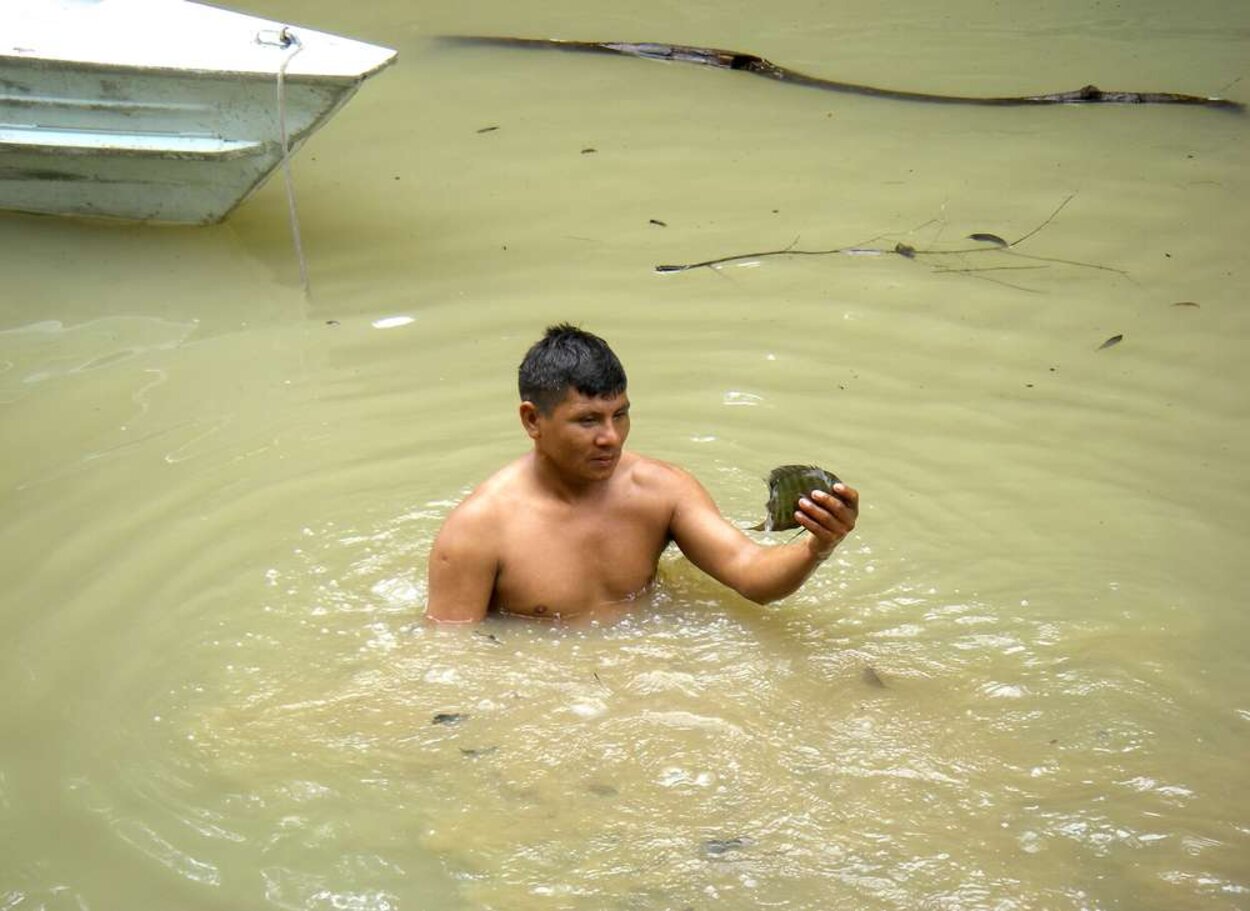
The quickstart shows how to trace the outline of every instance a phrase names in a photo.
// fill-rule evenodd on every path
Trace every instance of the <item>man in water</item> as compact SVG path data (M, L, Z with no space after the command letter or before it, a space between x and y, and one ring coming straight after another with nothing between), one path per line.
M680 468L623 449L631 425L624 368L604 340L565 323L552 327L529 349L519 369L520 418L534 449L493 474L449 514L434 543L429 560L427 619L441 623L474 623L493 611L532 618L567 620L617 616L653 581L661 553L671 540L701 570L758 604L773 601L794 592L855 526L859 493L841 482L830 495L820 490L801 500L794 518L810 533L776 547L757 544L725 519L699 481Z

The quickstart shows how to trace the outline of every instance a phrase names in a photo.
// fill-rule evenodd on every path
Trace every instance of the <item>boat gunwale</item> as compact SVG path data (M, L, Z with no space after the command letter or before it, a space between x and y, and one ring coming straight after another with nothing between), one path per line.
M149 66L127 63L109 63L43 56L36 53L26 54L0 53L0 65L9 62L18 62L42 69L67 69L91 73L103 72L201 79L244 78L255 81L272 82L277 80L280 68L276 67L271 71L192 68L169 66ZM283 75L283 81L289 84L336 85L347 86L356 85L395 63L398 57L398 50L371 45L390 52L386 58L369 69L351 74L306 73L286 71Z

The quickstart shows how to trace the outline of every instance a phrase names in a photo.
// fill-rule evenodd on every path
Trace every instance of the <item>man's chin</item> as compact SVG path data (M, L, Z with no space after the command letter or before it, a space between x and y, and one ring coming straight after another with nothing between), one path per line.
M604 477L611 475L619 461L619 456L613 456L611 457L591 459L589 463L592 475Z

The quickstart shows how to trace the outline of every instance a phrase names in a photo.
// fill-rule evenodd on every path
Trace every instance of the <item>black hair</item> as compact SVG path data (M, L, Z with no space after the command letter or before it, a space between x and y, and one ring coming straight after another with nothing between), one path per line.
M518 384L521 400L532 402L542 414L549 415L570 389L589 397L612 397L625 392L627 384L626 374L619 360L602 338L566 323L561 323L547 328L544 336L530 347L519 367Z

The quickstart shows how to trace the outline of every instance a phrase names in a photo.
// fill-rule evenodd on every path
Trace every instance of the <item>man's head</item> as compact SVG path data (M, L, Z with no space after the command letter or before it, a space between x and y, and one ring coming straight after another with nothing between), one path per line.
M521 399L533 403L542 415L549 416L570 390L590 398L615 397L625 392L627 384L626 374L619 360L602 338L565 323L548 327L543 337L528 350L519 368L518 386Z
M519 369L520 416L523 427L534 442L536 454L543 465L565 481L576 483L602 481L610 478L621 457L630 422L625 371L605 340L564 323L548 328L543 338L529 349Z

